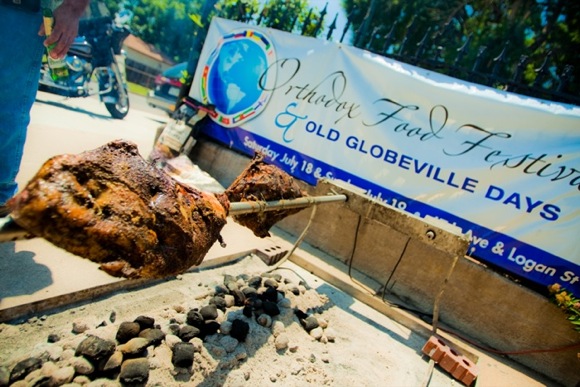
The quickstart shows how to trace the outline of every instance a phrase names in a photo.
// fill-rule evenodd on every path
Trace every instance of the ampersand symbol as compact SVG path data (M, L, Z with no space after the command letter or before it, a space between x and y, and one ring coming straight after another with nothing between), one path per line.
M321 176L321 168L316 168L316 170L314 172L314 177L316 178L320 178Z
M290 131L292 127L299 119L302 120L307 118L307 115L301 116L294 113L290 111L290 108L296 108L298 104L294 102L289 104L284 112L278 114L275 119L275 125L283 130L282 139L287 143L291 142L295 139L289 137Z
M495 246L492 248L492 252L498 255L503 256L504 248L504 243L502 242L497 242Z

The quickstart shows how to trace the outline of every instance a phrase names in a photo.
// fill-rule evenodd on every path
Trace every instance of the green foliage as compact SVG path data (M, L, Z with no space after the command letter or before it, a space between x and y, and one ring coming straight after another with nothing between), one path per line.
M153 45L159 50L168 54L170 58L177 62L187 60L191 48L194 28L193 20L191 15L198 14L201 8L201 3L197 1L171 0L137 0L127 4L126 7L135 13L131 25L133 33L145 41Z
M103 2L106 7L109 11L112 16L120 10L120 4L118 1L114 0L104 0Z
M236 0L223 0L218 2L215 6L216 12L220 17L233 20L237 20L245 22L249 22L253 17L255 15L259 12L260 4L258 0L245 0L240 1Z
M306 19L308 15L308 0L287 0L283 1L273 0L269 0L265 4L261 14L262 18L262 24L268 27L292 32L297 25L301 25Z
M195 24L201 28L204 28L204 24L203 24L201 15L195 14L190 14L189 17Z
M477 68L488 72L494 67L498 75L510 80L518 70L522 81L532 85L536 80L539 68L549 54L548 71L541 80L541 84L558 86L565 66L571 65L573 82L569 82L568 93L580 93L580 21L580 1L558 0L421 0L406 1L397 0L340 0L352 23L353 37L351 44L383 54L414 56L422 40L426 42L420 55L425 58L437 57L440 61L467 69ZM131 25L134 34L166 54L176 62L188 61L192 53L199 49L212 17L216 16L269 27L310 36L321 34L324 28L317 28L321 11L311 7L309 0L127 0L121 5L113 0L104 0L113 13L121 6L133 11L134 15ZM392 31L391 45L385 45L385 37ZM493 61L503 53L502 62ZM461 78L462 74L449 74ZM501 89L505 85L494 85Z
M193 74L190 74L187 70L183 70L180 75L179 82L183 85L185 85L190 86L193 80Z
M309 20L305 33L307 35L315 35L314 25L320 16L316 9L309 13L309 0L269 0L265 1L253 0L127 0L121 5L134 13L131 25L132 33L166 54L176 62L188 61L195 37L204 36L212 17L217 16L233 20L262 25L286 31L296 30L297 26L302 26L307 19ZM120 7L120 3L110 0L104 1L113 15ZM203 9L209 5L211 9L207 18L203 16Z
M528 57L523 79L533 83L537 75L537 70L551 52L550 71L545 82L557 84L559 80L555 74L563 72L565 64L574 66L575 79L580 79L580 25L580 2L565 0L515 0L511 1L493 0L425 0L403 1L379 0L344 0L347 12L352 14L354 30L364 35L358 39L367 43L374 33L372 49L379 52L384 48L384 38L393 27L394 43L390 48L389 54L402 54L413 55L423 37L427 36L428 44L423 55L427 57L435 57L436 50L447 64L459 59L459 65L471 69L482 49L478 69L492 69L495 61L505 47L503 62L498 69L498 75L509 78L514 74L522 56ZM463 56L458 58L459 50L467 41L470 36L470 42ZM372 19L365 21L366 12L360 12L371 8L375 9ZM573 92L579 92L577 83Z

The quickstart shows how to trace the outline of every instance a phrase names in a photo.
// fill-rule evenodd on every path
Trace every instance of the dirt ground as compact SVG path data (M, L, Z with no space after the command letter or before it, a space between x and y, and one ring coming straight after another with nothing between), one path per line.
M302 280L307 290L298 296L286 291L291 305L282 303L280 315L273 317L278 330L258 324L255 318L246 318L250 325L250 332L245 342L226 344L223 332L205 338L189 369L172 366L168 340L155 348L148 348L149 369L148 386L209 386L276 385L293 386L316 385L341 386L374 386L378 384L392 386L417 386L426 381L429 360L421 355L421 349L425 342L423 338L291 263L286 263L289 269L277 271L286 279L296 283ZM58 346L64 350L73 349L89 334L114 341L119 324L142 315L153 317L161 329L168 334L170 323L184 324L186 310L206 305L216 286L223 283L224 275L259 274L268 269L257 256L250 255L234 264L198 272L188 272L176 278L139 289L115 294L107 297L31 318L25 321L0 325L0 365L9 369L15 362L52 346ZM302 327L293 311L295 307L308 312L329 324L324 330L326 339L315 339ZM453 386L461 384L436 367L430 379L429 386ZM231 307L219 318L224 321L236 316L241 317L241 307ZM277 336L284 335L288 338L287 348L276 350ZM55 344L47 344L48 335L58 335L59 339Z

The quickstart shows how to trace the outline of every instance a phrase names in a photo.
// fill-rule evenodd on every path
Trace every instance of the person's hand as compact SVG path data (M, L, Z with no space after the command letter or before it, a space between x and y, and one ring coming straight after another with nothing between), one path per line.
M54 44L54 46L50 51L50 56L55 59L61 58L65 56L78 33L78 26L79 20L90 0L64 0L62 4L55 9L53 13L54 20L54 24L52 32L44 41L45 48ZM39 36L46 36L43 23L39 30Z

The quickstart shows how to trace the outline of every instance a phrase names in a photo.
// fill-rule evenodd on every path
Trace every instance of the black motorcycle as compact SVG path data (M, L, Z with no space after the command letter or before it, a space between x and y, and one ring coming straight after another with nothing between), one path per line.
M125 69L123 56L121 51L123 42L129 34L128 27L115 25L110 17L101 17L90 19L84 19L79 22L79 31L78 35L68 52L65 59L69 75L54 81L45 55L41 70L39 90L48 92L68 97L86 97L98 94L100 98L113 118L122 119L129 113L129 97L124 73ZM96 86L92 80L96 80Z

